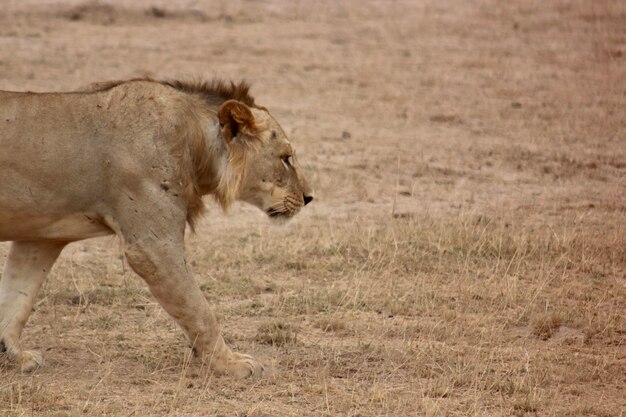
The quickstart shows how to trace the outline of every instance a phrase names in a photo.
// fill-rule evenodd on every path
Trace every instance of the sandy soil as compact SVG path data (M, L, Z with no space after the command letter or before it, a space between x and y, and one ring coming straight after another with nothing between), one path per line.
M498 416L521 415L622 416L626 413L626 95L626 3L618 0L493 1L249 1L24 1L4 3L0 12L0 89L42 91L72 89L95 81L146 76L161 78L244 78L252 83L257 102L269 108L292 139L316 189L316 200L287 228L271 228L261 212L239 205L227 217L209 200L210 212L187 243L198 282L223 318L226 337L237 349L259 355L272 365L273 374L260 380L238 381L213 376L191 359L180 332L124 263L115 237L76 243L67 248L46 283L22 340L27 347L43 350L48 365L33 375L22 375L12 367L0 367L0 415L75 415L382 416ZM0 254L4 259L8 245L0 245Z

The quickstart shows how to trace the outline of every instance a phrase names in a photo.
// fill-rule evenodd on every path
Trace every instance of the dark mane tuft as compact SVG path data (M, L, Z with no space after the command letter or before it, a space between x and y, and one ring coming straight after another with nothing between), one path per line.
M193 82L174 80L161 82L161 83L172 87L180 91L193 94L197 94L202 96L214 104L220 104L225 101L232 99L237 100L251 107L256 107L253 97L249 94L250 86L247 82L243 81L236 83L232 81L226 81L219 79L214 79L210 81L201 81Z
M173 88L182 92L199 95L212 104L219 105L228 100L233 99L240 101L250 107L261 107L256 105L254 99L249 92L250 86L245 80L238 83L231 81L225 81L221 79L214 79L210 81L188 81L170 80L160 81L149 78L134 78L136 79L109 81L96 83L78 91L92 93L104 91L114 88L125 83L139 81L156 82Z

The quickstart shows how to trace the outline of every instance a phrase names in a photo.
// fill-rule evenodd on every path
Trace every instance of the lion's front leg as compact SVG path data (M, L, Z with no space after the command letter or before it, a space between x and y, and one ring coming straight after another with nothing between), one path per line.
M167 312L174 317L185 332L190 343L196 352L208 361L213 371L220 374L229 374L238 377L245 377L262 374L264 367L250 356L232 352L226 345L220 333L217 321L199 287L188 270L185 259L182 236L175 238L162 236L158 238L150 236L143 239L139 237L125 244L125 255L130 266L148 283L150 290Z
M0 281L0 354L6 354L9 360L20 364L23 372L31 371L39 367L43 362L41 354L36 351L21 350L19 341L20 335L29 316L38 291L51 268L65 244L42 242L13 242L10 249L2 277Z

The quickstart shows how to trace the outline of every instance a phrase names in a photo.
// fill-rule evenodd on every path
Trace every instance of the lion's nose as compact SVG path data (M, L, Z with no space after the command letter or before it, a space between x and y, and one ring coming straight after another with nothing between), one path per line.
M306 205L310 203L314 198L312 195L303 195L304 203L304 205Z

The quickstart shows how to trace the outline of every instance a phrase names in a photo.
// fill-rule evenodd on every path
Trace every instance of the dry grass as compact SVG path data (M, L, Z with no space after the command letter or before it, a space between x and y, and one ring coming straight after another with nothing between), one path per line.
M274 228L257 212L239 205L228 218L213 207L188 242L188 256L199 284L222 318L226 340L238 350L261 356L271 365L271 375L260 380L240 381L213 376L191 357L180 332L122 260L115 238L76 243L67 249L45 285L23 339L25 346L42 349L48 366L33 375L22 375L13 368L0 367L0 415L283 416L623 416L626 352L626 74L623 70L626 57L626 6L619 0L534 2L408 2L228 2L191 8L136 2L133 10L115 6L92 9L70 0L63 10L30 5L30 0L0 16L0 41L12 47L0 49L0 87L19 89L69 88L89 81L138 75L221 74L251 79L259 102L271 108L290 134L317 187L318 199L287 228ZM148 40L166 34L166 40L156 45ZM100 50L99 61L85 58ZM37 53L43 49L57 51L50 56Z

